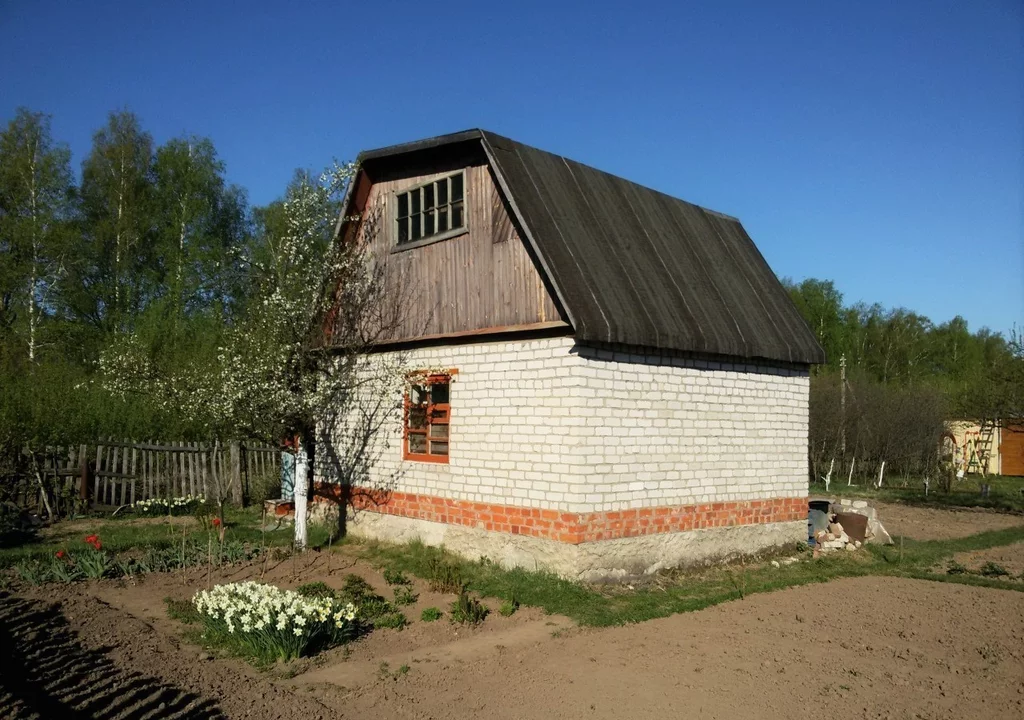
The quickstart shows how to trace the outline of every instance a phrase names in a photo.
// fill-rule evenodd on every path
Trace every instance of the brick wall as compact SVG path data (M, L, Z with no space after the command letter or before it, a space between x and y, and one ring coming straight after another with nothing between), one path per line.
M805 498L783 498L715 503L703 505L649 507L618 511L571 513L546 509L471 502L397 491L382 493L355 493L350 502L359 511L368 511L489 531L547 539L570 544L635 537L664 533L804 520L808 517ZM325 490L320 497L337 496L330 490Z
M790 369L658 355L641 355L579 347L581 382L575 391L587 413L584 427L567 430L580 441L572 444L574 456L589 464L591 485L584 499L589 508L598 511L651 506L696 504L807 496L807 458L809 377L806 369Z
M533 510L573 515L555 534L590 539L624 528L611 525L628 521L614 512L660 507L661 515L628 515L630 532L639 532L675 514L677 525L740 522L777 501L789 509L788 499L806 498L808 377L806 370L729 365L678 357L631 355L576 346L572 338L550 338L511 342L491 342L415 349L402 359L409 369L457 368L451 387L450 464L403 462L398 395L390 407L394 418L373 441L381 450L367 476L355 483L395 490L396 506L399 498L425 498L491 507L515 508L538 520ZM508 522L508 528L531 526Z

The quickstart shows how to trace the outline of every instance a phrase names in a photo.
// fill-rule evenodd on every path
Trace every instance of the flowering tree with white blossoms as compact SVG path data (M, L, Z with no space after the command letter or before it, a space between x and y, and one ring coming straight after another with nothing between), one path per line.
M242 322L226 328L215 353L199 354L184 367L162 368L159 358L147 356L139 339L128 333L102 355L101 368L106 387L118 394L142 393L164 408L187 412L214 440L256 439L275 444L297 435L301 440L299 459L312 454L314 437L335 447L323 449L331 458L318 466L332 468L331 474L342 479L358 467L363 473L376 452L365 436L376 433L393 412L396 400L395 380L402 378L401 359L393 355L372 358L367 352L400 324L402 289L386 285L382 264L373 262L365 240L378 232L380 209L352 219L362 224L362 242L343 242L334 238L341 198L355 171L354 165L334 165L314 180L302 175L288 189L277 231L268 230L250 260L255 286ZM307 488L298 486L308 473L296 472L296 545L304 547ZM335 443L339 423L361 436L357 443Z

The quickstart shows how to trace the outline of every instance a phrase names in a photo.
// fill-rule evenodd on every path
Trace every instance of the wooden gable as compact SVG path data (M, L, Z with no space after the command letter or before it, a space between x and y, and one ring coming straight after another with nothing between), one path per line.
M364 218L357 231L359 241L367 243L373 259L384 264L389 286L404 287L402 328L388 341L399 342L495 333L543 330L568 326L526 245L522 241L482 151L469 151L424 159L395 158L396 162L364 166L353 190L355 203ZM426 240L412 247L397 245L396 195L457 171L464 172L466 231L434 242Z

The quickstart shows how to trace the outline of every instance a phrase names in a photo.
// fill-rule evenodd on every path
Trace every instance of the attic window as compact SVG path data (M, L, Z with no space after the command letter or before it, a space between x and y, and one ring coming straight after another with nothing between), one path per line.
M462 232L465 228L464 191L464 173L460 172L440 178L398 194L396 211L397 245L409 244L428 239L442 239Z

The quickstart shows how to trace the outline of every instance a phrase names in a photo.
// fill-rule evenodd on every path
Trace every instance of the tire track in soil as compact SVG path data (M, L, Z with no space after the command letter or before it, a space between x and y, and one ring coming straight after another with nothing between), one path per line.
M57 718L72 720L91 718L106 720L143 720L147 718L177 718L193 720L226 717L217 704L159 679L121 669L106 656L107 648L89 649L82 644L57 606L0 593L0 718Z

